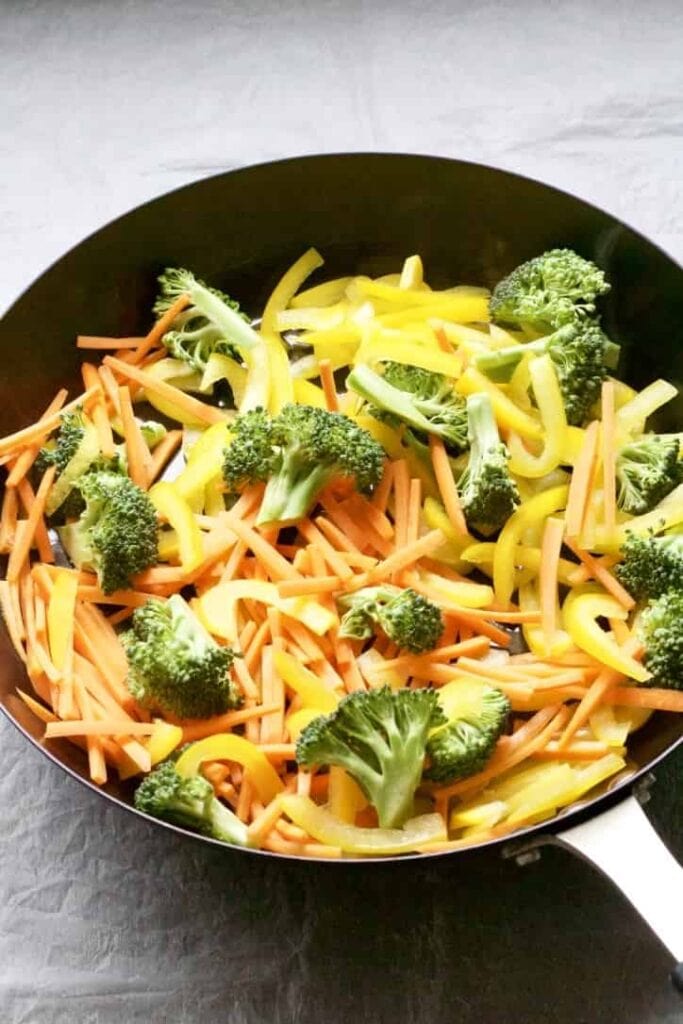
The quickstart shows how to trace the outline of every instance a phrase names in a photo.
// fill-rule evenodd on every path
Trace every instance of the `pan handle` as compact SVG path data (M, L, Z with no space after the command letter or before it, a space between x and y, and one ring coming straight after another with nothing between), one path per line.
M632 795L601 815L577 826L570 827L553 838L555 843L580 855L599 869L616 884L679 963L672 977L677 987L683 985L683 880L683 870L662 841L642 809L636 797Z

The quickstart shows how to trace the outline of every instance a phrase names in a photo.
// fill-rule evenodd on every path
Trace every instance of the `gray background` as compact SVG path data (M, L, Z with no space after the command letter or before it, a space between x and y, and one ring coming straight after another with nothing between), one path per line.
M322 0L308 3L106 2L0 2L0 154L1 306L6 306L45 266L91 230L139 202L198 177L257 161L315 151L370 150L427 152L479 160L537 177L590 199L645 232L678 259L683 258L683 6L678 2L486 2ZM620 896L588 867L557 850L523 871L491 854L411 866L352 869L272 864L220 853L154 831L85 791L40 757L3 719L0 725L0 1021L12 1024L227 1021L233 1023L340 1021L571 1024L681 1022L683 1004L667 985L668 957ZM683 856L681 755L659 771L650 814L674 851Z

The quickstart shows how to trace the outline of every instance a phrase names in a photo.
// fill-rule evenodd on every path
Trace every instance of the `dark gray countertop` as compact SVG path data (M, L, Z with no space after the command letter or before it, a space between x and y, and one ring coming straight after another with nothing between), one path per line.
M492 163L565 187L628 220L677 257L683 257L683 124L681 120L683 9L678 2L494 1L468 4L443 0L316 0L279 6L272 0L238 2L3 0L2 5L0 229L5 255L0 273L0 302L6 304L49 262L101 223L149 197L198 177L247 163L305 152L372 149L439 153ZM0 1020L5 1024L190 1024L207 1019L235 1024L330 1024L350 1020L410 1024L672 1024L683 1020L683 1004L668 983L669 958L631 908L602 876L561 850L547 849L539 862L522 869L494 853L391 866L286 864L209 850L198 843L169 836L100 801L41 757L4 720L0 722ZM648 813L674 852L683 857L682 753L659 768Z

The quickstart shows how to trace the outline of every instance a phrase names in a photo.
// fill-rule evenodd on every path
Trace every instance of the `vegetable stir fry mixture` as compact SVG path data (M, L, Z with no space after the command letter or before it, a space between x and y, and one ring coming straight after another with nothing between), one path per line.
M570 250L557 248L518 267L490 292L477 286L429 287L419 255L408 257L396 275L345 277L303 287L323 259L310 249L282 276L258 320L250 320L232 298L182 268L163 273L150 334L137 338L81 337L83 392L70 401L62 389L37 422L0 440L0 460L7 474L0 523L0 551L8 557L0 598L5 624L34 690L19 695L45 726L45 739L71 742L84 750L93 782L103 785L114 772L130 786L138 809L230 844L318 858L441 851L490 840L544 819L629 773L628 738L655 712L683 712L683 435L657 435L647 428L650 416L677 393L661 379L637 393L618 378L619 347L601 328L599 305L609 286L600 268Z

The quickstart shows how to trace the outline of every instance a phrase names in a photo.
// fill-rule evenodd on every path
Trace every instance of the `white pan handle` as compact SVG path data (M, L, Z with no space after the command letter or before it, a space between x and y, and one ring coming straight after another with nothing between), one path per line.
M561 832L554 841L587 859L617 885L680 965L673 979L678 984L677 973L683 960L683 870L659 837L635 797L630 796L608 811L584 823Z

